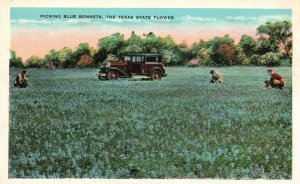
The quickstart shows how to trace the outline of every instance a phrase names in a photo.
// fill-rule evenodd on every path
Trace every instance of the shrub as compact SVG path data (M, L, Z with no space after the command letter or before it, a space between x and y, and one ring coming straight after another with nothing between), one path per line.
M281 64L280 61L281 54L279 53L269 52L265 54L260 56L258 55L252 55L251 58L251 64L257 65L272 66L279 66Z
M250 63L250 61L249 56L248 58L244 51L241 47L237 47L236 50L236 54L234 63L238 65L249 65Z
M76 67L80 68L89 67L93 67L95 63L95 61L90 55L86 54L81 56L80 57L80 58L76 65Z
M106 63L119 60L115 55L111 54L109 54L105 60L104 59L103 64L107 64Z
M177 52L173 50L163 50L162 52L163 58L163 62L168 65L175 65L179 62L180 58L178 52Z
M42 59L37 56L32 56L26 60L25 66L31 68L40 68L42 65Z
M16 52L12 50L10 50L10 60L9 58L10 67L24 67L23 62L22 64L22 59L21 57L17 57L16 54Z
M197 58L198 58L200 62L201 60L201 64L207 65L211 65L211 58L210 56L211 50L206 48L200 48L197 54Z
M199 66L200 63L199 60L200 59L194 58L190 60L188 64L189 67L195 67Z
M212 59L216 65L222 66L225 65L233 65L235 54L235 50L234 46L231 45L227 43L223 43L219 45L219 46L215 53L214 51L212 54Z
M58 68L58 65L56 63L52 62L48 62L45 64L45 68L48 68L53 69Z

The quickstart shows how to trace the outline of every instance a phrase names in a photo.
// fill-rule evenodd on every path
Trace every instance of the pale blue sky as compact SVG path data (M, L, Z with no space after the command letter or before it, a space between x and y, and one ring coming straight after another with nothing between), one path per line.
M82 26L102 24L136 25L141 26L148 24L189 24L214 25L225 23L248 25L256 26L264 23L268 21L274 21L291 20L292 11L288 9L214 9L174 8L11 8L11 20L12 26L18 25L27 26L25 25L46 26L56 25L65 26ZM106 15L123 15L136 16L141 15L148 16L160 16L169 15L174 16L174 19L169 21L163 20L119 20L121 19L113 20L106 19ZM58 19L54 18L41 18L40 15L77 15L77 19L66 19L62 18ZM78 15L102 15L104 19L78 19Z

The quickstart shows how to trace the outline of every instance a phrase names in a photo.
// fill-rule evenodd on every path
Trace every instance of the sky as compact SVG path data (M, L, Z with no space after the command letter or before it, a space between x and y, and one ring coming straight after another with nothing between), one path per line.
M227 34L234 39L237 44L244 33L255 37L257 27L269 21L273 22L293 19L291 9L210 9L188 8L86 8L11 8L11 13L10 17L11 25L11 49L16 51L17 56L22 57L24 61L34 54L42 58L52 49L59 50L65 47L75 48L81 43L88 42L92 47L97 48L98 39L119 32L127 38L131 35L132 31L141 36L145 33L153 32L158 36L164 37L170 34L178 44L185 40L189 45L202 39L207 41L217 36L223 36ZM168 15L170 19L160 19ZM87 17L88 16L93 16L93 18Z

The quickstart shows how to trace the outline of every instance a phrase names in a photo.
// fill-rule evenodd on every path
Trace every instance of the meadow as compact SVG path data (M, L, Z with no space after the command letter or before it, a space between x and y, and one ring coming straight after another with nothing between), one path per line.
M159 81L133 81L126 79L114 81L99 81L96 76L98 69L28 69L31 87L24 89L14 88L12 82L20 69L10 69L10 111L9 134L9 178L183 178L280 179L291 179L292 151L292 68L284 66L274 68L287 79L287 85L284 90L265 89L263 81L269 79L265 67L228 67L218 68L225 76L225 83L220 85L211 85L209 71L213 68L205 67L190 68L182 67L167 67L168 76Z

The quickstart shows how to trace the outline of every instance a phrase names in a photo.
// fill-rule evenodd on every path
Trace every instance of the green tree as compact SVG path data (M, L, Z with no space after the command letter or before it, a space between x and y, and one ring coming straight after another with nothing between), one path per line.
M107 53L104 53L106 52L100 49L98 49L98 50L93 56L94 59L96 64L100 64L104 62L104 61L107 57Z
M199 53L199 50L203 48L209 48L208 43L201 39L198 43L193 43L191 48L190 51L190 52L192 56L192 58L196 58Z
M177 49L178 47L178 46L175 42L173 38L169 35L161 39L163 44L162 47L164 49Z
M166 49L161 52L161 53L163 56L163 62L168 65L177 65L180 60L180 57L177 51L176 53L174 50L170 50Z
M291 51L291 43L290 45L292 38L292 23L289 21L282 21L273 23L269 22L265 23L267 24L262 25L257 28L257 32L261 37L266 38L271 42L269 43L275 43L283 45L283 49L284 49L286 55L290 61L291 62L292 62Z
M161 40L162 44L161 49L158 51L163 55L164 61L165 63L171 65L177 65L183 60L184 54L177 44L175 42L173 38L169 35L163 38L158 38Z
M26 67L31 68L39 68L43 65L42 60L42 59L37 56L34 55L32 56L31 57L27 59L25 63Z
M77 47L76 49L75 47L74 55L77 61L78 61L81 56L84 55L91 55L91 51L90 47L88 43L80 43Z
M24 66L22 62L22 58L21 57L17 57L16 54L16 52L12 50L10 50L10 60L9 58L10 67L22 67Z
M213 64L211 62L211 58L210 56L211 52L210 48L202 47L198 50L196 57L198 60L200 64L209 65Z
M185 40L181 42L178 46L178 47L180 51L181 55L180 62L179 60L178 65L184 65L188 64L191 59L193 58L191 53L191 49L188 46L187 42Z
M142 43L143 51L147 53L160 53L162 49L163 45L163 41L160 37L156 37L156 35L152 32L151 32L143 39Z
M243 51L243 52L247 57L251 57L255 52L257 47L257 43L255 39L251 36L245 34L243 35L242 35L241 39L238 45Z
M206 43L208 48L210 49L210 57L212 61L212 64L219 66L226 65L232 65L236 63L234 63L235 53L236 55L235 51L234 40L227 35L223 36L225 37L215 37L214 39L210 40Z
M252 55L251 59L251 63L256 65L273 66L278 66L282 63L280 61L281 55L280 53L268 52L268 53L261 55L255 55L257 54Z
M246 55L244 51L244 49L243 49L239 46L238 45L235 49L236 51L235 60L235 64L240 65L248 65L250 64L250 60L251 56L255 55L253 54L255 53L249 54L248 52L249 56Z
M115 33L110 36L102 38L98 40L98 45L101 51L101 52L105 53L106 57L108 54L112 54L118 56L116 57L120 57L122 48L125 44L125 42L124 35L122 35L119 33Z
M77 62L77 60L72 50L73 49L71 49L67 47L62 48L64 49L59 50L58 54L59 66L65 68L70 67L74 67L74 66Z
M270 39L266 36L261 36L258 40L258 44L256 50L256 54L263 55L269 52L271 52L278 53L279 51L279 44L277 40L272 40Z
M125 45L122 50L122 54L131 54L142 53L143 51L142 45L142 41L141 37L140 37L133 33L130 38L127 39L125 44L123 45Z
M51 49L53 50L50 50L49 54L45 55L45 56L42 61L43 65L47 66L48 65L50 64L56 67L58 67L60 64L59 55L59 51L54 50L56 49Z

